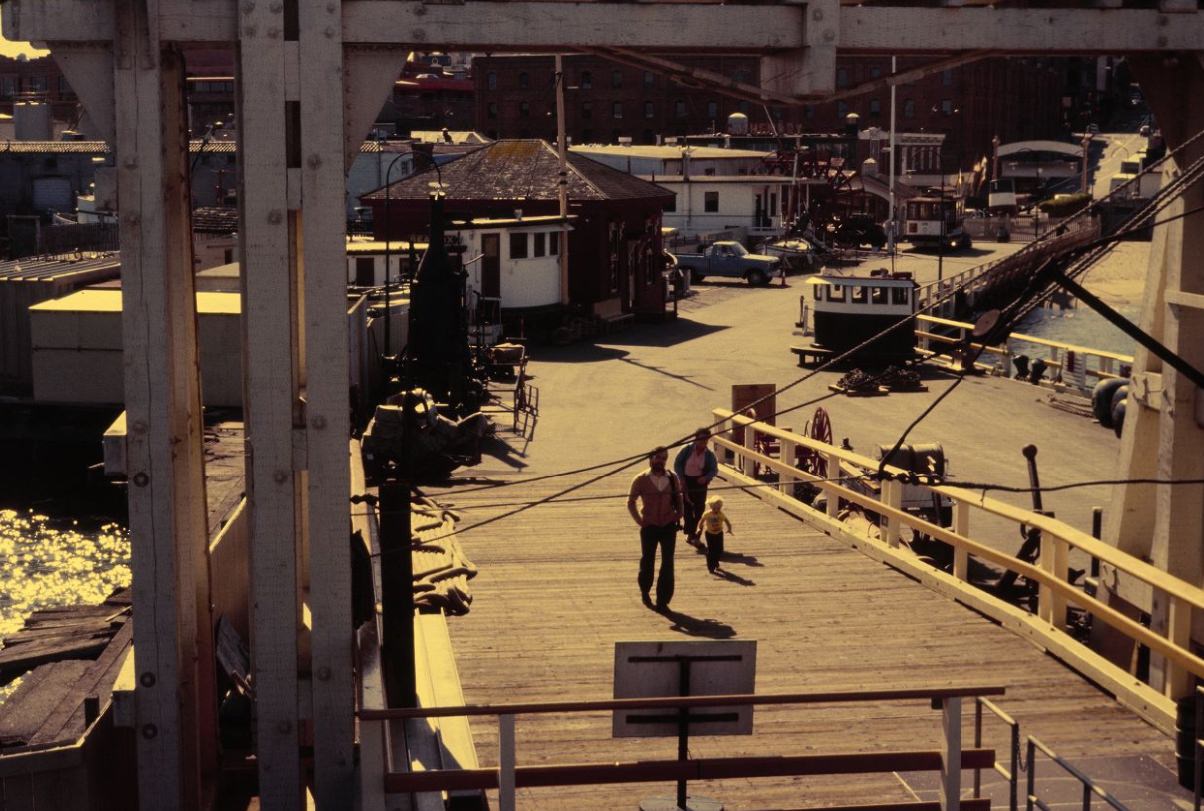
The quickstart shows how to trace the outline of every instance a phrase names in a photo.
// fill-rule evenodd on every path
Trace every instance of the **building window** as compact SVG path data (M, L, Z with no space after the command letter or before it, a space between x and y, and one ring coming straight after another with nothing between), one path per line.
M530 107L529 103L524 101L519 103L519 116L525 118L530 116Z
M581 117L584 119L591 119L592 115L593 103L589 101L583 101L581 107Z
M687 114L687 106L685 101L680 99L675 101L674 106L674 113L677 118L685 118Z
M650 71L644 71L643 76L643 84L645 88L653 88L655 85L655 74Z
M65 76L60 76L58 79L58 92L61 97L72 95L75 95L67 81Z
M742 100L737 103L737 107L740 112L746 114L749 112L750 106L748 101Z
M707 118L714 119L718 117L718 103L714 101L707 102Z
M580 89L587 90L592 88L592 75L590 71L581 71L579 78L579 85Z
M849 73L847 68L842 67L837 69L836 80L836 86L839 88L843 88L849 86Z
M622 72L618 70L613 70L611 78L611 87L617 89L622 87Z
M490 72L486 74L486 79L487 89L492 90L497 90L497 76L495 72Z
M518 85L520 89L529 89L529 75L526 71L518 73Z
M671 198L664 204L663 211L667 213L672 213L676 212L676 193L672 198Z
M810 105L804 105L803 112L804 118L807 120L813 120L815 115L815 110L814 106Z
M870 99L868 107L869 115L875 117L879 117L881 114L881 103L879 99Z
M487 117L490 119L496 119L498 116L498 107L497 103L493 102L489 102L487 105Z
M556 256L559 254L560 232L550 232L548 235L548 254L551 256Z
M951 69L947 69L942 72L942 85L946 87L951 87L953 84L953 72Z
M510 259L524 259L528 257L528 235L525 233L511 233L509 240L510 249L509 254Z
M44 93L47 92L48 86L47 76L34 76L29 78L29 87L31 91Z
M650 119L654 118L655 110L653 102L646 101L644 104L644 116L646 119Z
M355 267L355 286L368 287L375 285L375 258L371 257L357 257Z
M836 108L837 116L841 123L844 123L844 119L849 111L849 107L846 101L839 101Z
M740 83L748 83L751 79L751 74L749 70L741 68L734 71L732 75L733 80Z
M533 257L541 257L545 256L546 234L543 232L538 232L533 235Z
M16 82L15 77L5 76L0 83L0 95L7 97L12 97L16 91Z
M704 212L709 213L718 213L719 209L719 193L716 191L708 191L704 193Z
M877 65L871 65L869 73L871 79L878 79L881 75L881 67Z
M582 132L582 143L589 144L594 142L594 131L590 128L585 128Z
M953 113L954 109L952 101L949 99L943 99L940 106L941 112L945 115L950 115Z
M915 117L915 101L912 99L905 99L903 106L903 114L904 118L911 119Z
M622 119L623 117L622 102L614 102L612 106L612 117L616 119Z

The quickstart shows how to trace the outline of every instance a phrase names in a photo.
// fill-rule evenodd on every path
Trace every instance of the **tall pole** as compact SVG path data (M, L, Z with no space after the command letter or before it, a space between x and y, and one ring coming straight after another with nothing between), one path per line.
M567 141L565 127L565 103L563 57L559 52L555 57L556 107L557 111L557 145L559 160L558 198L561 223L559 254L560 284L560 300L562 305L569 304L569 287L567 253L567 240L568 236L567 223L568 208L567 189Z
M896 107L896 85L893 79L897 71L897 57L891 56L891 70L892 82L890 88L890 132L889 147L890 151L889 162L889 211L888 250L892 257L896 254L896 194L895 190L896 178Z
M385 269L384 300L385 316L384 339L384 357L391 357L391 327L392 315L390 305L390 287L392 227L390 216L390 179L394 165L406 155L402 153L392 159L385 172L385 200L384 213L385 223L384 227L385 241Z

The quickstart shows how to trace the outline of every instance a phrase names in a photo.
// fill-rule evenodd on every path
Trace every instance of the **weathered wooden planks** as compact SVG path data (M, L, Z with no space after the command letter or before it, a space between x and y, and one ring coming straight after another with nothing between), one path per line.
M639 544L620 497L538 508L459 537L480 568L472 612L448 621L465 695L468 702L581 699L611 696L614 641L722 637L758 639L757 692L987 682L1007 683L1010 692L998 703L1020 721L1023 731L1049 741L1063 756L1152 754L1168 763L1172 743L1069 670L1012 634L750 496L727 490L724 496L738 531L727 539L726 579L707 575L702 556L678 539L676 613L663 617L641 606L635 578ZM902 749L939 744L941 718L924 704L758 709L753 737L692 738L690 752L699 756ZM672 740L611 740L608 714L518 719L518 764L646 759L672 755ZM799 807L839 802L902 801L911 796L891 775L853 778L770 779L699 785L696 793L723 799L729 808ZM632 804L661 790L655 786L520 791L522 808L606 808ZM544 496L569 482L551 481L467 494L444 493L464 515L463 526L502 511L501 507L473 509L472 504L515 502ZM491 719L472 723L482 764L496 763L497 731ZM573 496L614 493L625 489L626 475L588 487ZM1005 731L988 723L984 744L1007 753ZM473 472L502 478L500 469Z

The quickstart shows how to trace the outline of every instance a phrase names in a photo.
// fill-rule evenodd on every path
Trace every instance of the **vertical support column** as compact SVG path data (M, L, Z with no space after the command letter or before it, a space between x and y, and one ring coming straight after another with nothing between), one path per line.
M839 477L841 474L840 464L841 460L838 454L834 452L825 453L826 463L826 474L825 478L833 479ZM839 514L840 508L840 500L838 494L833 491L826 492L826 514L831 518L835 520Z
M301 803L302 781L299 752L298 684L299 648L298 553L301 530L300 485L294 454L294 428L305 426L299 399L299 369L296 231L300 223L289 198L299 194L296 184L300 156L295 98L297 76L286 71L286 29L295 29L296 2L289 2L287 15L283 3L240 3L237 64L242 307L244 346L244 410L248 444L247 491L251 537L252 668L256 686L256 737L261 805L267 809L296 809Z
M1069 574L1069 543L1063 539L1055 536L1051 538L1053 549L1053 575L1059 583L1067 583ZM1066 622L1067 600L1058 592L1051 592L1051 621L1057 628L1065 630L1067 626ZM1045 533L1042 537L1049 537L1049 533Z
M1196 181L1163 214L1169 217L1195 212L1158 228L1167 230L1165 249L1157 276L1164 290L1159 306L1163 342L1196 368L1204 368L1204 309L1195 303L1204 291L1204 268L1197 259L1204 250L1204 183ZM1149 546L1149 556L1157 567L1197 587L1204 583L1204 485L1159 485L1145 510L1154 513L1152 542ZM1171 480L1204 478L1204 391L1171 367L1162 368L1163 391L1161 409L1157 414L1157 478ZM1133 65L1144 86L1152 83L1148 97L1170 148L1175 148L1204 128L1204 110L1180 101L1204 93L1204 62L1198 54L1180 54L1173 57L1143 57ZM1151 656L1151 685L1163 688L1172 699L1187 695L1188 680L1176 676L1162 656ZM1173 609L1165 595L1155 593L1150 603L1151 629L1169 636ZM1196 142L1174 159L1173 173L1204 155L1204 145ZM1124 478L1144 475L1131 469L1121 472Z
M796 467L796 443L791 440L781 439L780 444L780 460L785 464L789 465L792 469ZM796 478L793 473L782 471L779 476L779 491L786 495L793 495Z
M1055 571L1055 550L1054 538L1047 532L1042 532L1040 538L1040 548L1038 566L1044 573L1052 577ZM1054 620L1054 593L1049 584L1043 581L1039 584L1037 614L1039 618L1052 624Z
M515 778L516 754L515 743L515 724L513 715L498 715L499 733L499 786L498 799L500 811L515 811L516 807Z
M968 502L962 501L957 501L954 506L953 519L953 529L955 534L964 538L969 536L970 514L970 506ZM968 564L969 556L964 547L959 546L954 549L953 576L963 582L968 580Z
M341 8L325 0L299 0L299 67L302 234L301 255L303 268L305 329L306 458L308 470L308 531L311 569L319 578L307 591L312 617L311 661L315 782L315 799L319 808L337 808L351 795L355 775L349 533L347 493L349 489L349 345L346 290L346 245L343 76Z
M1185 650L1190 650L1193 609L1191 605L1180 598L1165 594L1161 595L1168 605L1167 628L1167 639L1175 645ZM1164 674L1162 692L1169 698L1178 699L1192 694L1194 679L1189 671L1165 659L1163 663ZM1197 729L1197 737L1201 737Z
M943 737L942 748L941 782L939 796L940 808L944 811L960 811L962 746L961 711L962 700L959 696L941 700Z
M136 721L140 805L146 809L200 806L204 780L213 767L215 754L212 636L208 617L207 516L203 471L202 418L197 345L182 66L179 52L161 49L154 4L134 2L115 5L114 89L122 252L125 401L128 422L129 510L135 611Z

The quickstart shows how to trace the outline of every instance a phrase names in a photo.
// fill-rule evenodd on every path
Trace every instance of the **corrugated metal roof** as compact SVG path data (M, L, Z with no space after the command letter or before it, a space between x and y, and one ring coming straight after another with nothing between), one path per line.
M0 262L0 281L38 281L51 280L75 274L108 271L119 272L121 266L119 253L90 254L86 253L52 257L36 257Z
M556 151L545 141L534 139L499 140L476 149L455 161L439 168L449 200L558 200L559 160ZM572 200L616 200L673 197L671 191L571 152L568 156L568 197ZM389 194L392 199L426 199L436 175L435 170L426 170L391 184ZM364 196L360 200L384 200L385 194L383 188Z
M192 225L194 232L227 234L237 232L239 227L239 214L237 208L229 207L197 207L193 213Z
M86 154L101 155L109 152L109 145L103 141L64 141L42 140L9 140L0 145L0 153L5 152L17 154Z

